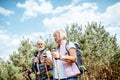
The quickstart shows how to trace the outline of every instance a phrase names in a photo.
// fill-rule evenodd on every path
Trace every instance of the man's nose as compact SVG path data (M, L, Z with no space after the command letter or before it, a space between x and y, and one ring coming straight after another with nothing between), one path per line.
M41 44L40 47L42 47Z

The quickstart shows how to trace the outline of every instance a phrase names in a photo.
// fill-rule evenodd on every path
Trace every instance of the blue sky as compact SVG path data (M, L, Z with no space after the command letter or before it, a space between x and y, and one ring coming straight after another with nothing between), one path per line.
M100 21L105 27L106 31L110 32L111 35L117 34L117 42L120 46L120 2L119 0L0 0L0 57L7 59L8 59L10 54L12 54L13 51L16 51L18 46L19 46L20 40L22 40L24 35L25 38L29 38L30 40L35 41L40 38L38 37L40 36L44 37L43 38L53 33L54 30L59 29L64 29L65 26L73 23L77 23L83 25L83 26L90 22L94 21L99 23Z

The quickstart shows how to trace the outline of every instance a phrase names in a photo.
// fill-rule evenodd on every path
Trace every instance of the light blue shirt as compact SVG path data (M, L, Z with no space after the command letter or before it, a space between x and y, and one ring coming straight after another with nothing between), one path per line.
M59 73L60 79L67 78L65 74L65 73L62 61L61 60L57 60L53 59L54 61L54 69L53 67L54 71L54 78L57 79L58 79L58 71ZM57 70L57 68L58 68L58 69Z

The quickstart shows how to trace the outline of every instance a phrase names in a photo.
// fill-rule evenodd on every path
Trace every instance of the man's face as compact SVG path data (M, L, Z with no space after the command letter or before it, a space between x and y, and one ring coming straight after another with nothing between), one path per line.
M58 32L55 32L54 35L54 39L56 43L59 43L60 41L60 36Z
M38 40L37 45L36 47L40 50L44 49L44 43L40 41L39 42Z

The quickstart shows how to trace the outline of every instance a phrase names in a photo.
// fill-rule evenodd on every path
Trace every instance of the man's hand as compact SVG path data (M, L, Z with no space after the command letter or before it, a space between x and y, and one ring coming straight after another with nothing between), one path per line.
M24 73L27 77L28 75L29 80L32 80L30 76L31 72L31 68L30 70L26 69L25 71L24 69Z
M41 58L41 63L45 63L47 56L46 55L42 55Z
M37 57L34 57L34 61L35 63L39 63L39 61Z
M25 75L28 75L26 76L30 75L30 70L27 69L24 71Z
M43 64L44 64L44 63L48 65L52 65L52 59L51 59L45 55L42 55L42 60L41 60Z

